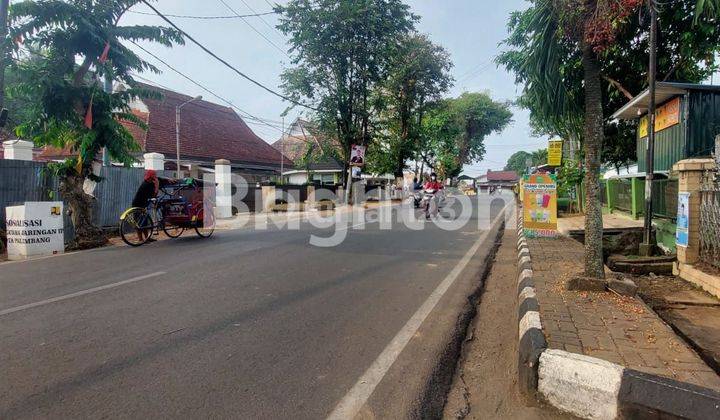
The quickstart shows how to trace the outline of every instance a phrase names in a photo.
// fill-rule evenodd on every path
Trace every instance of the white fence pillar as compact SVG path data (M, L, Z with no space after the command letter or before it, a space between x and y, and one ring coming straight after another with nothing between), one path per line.
M147 153L143 155L144 159L144 165L145 169L152 170L160 171L164 170L165 156L159 153Z
M21 140L9 140L3 142L4 152L4 159L8 159L29 161L33 161L33 149L34 145L32 142Z
M230 161L223 159L215 160L215 172L216 194L216 217L223 219L224 218L232 218L232 193L231 170Z

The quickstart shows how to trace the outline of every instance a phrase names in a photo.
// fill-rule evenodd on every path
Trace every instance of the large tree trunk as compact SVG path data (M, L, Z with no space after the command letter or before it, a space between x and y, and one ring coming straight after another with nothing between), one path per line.
M604 266L602 248L603 225L599 182L601 154L604 135L603 128L602 92L601 83L600 66L596 55L590 46L584 46L582 62L584 72L585 92L585 123L584 131L586 203L585 234L585 276L600 279L604 278Z
M86 249L104 245L108 241L101 229L96 226L93 221L93 213L95 201L94 198L86 194L83 189L84 178L76 175L70 175L62 178L59 189L63 199L68 203L70 217L75 231L75 238L69 245L69 249Z

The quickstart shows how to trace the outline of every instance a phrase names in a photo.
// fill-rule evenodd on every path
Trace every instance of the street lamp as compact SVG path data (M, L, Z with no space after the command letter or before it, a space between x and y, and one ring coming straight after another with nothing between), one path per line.
M180 156L180 110L186 105L192 102L202 100L202 96L200 95L193 98L182 103L176 107L176 176L178 179L181 177Z

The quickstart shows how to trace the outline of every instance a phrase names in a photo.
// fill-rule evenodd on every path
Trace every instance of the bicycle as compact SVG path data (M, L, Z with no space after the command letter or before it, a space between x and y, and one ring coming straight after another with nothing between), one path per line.
M127 244L134 247L142 246L149 241L152 236L158 235L161 229L170 238L178 238L188 229L194 229L199 237L208 238L213 234L215 227L215 219L211 204L203 199L199 209L195 206L192 216L188 210L194 207L181 199L177 198L177 191L170 193L161 187L162 196L151 199L149 204L146 208L134 207L128 209L121 215L119 229L122 240ZM175 213L171 216L165 214L171 210ZM210 209L207 216L204 211Z

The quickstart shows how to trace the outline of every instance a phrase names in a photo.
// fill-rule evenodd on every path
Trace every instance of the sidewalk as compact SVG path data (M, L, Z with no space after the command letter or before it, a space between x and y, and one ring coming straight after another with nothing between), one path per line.
M608 213L603 215L603 224L604 228L617 228L642 227L644 222L642 219L636 220L627 215L620 213ZM558 217L558 230L561 234L566 235L572 230L585 230L585 215L573 215L571 216Z
M590 356L608 361L639 371L666 377L720 391L720 377L709 367L653 312L638 297L624 297L607 292L578 292L566 290L565 284L568 279L581 273L583 268L584 248L582 244L572 239L562 236L556 239L527 239L532 261L532 267L541 321L549 348Z

